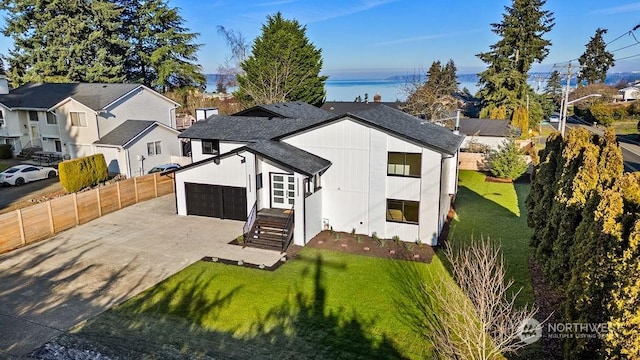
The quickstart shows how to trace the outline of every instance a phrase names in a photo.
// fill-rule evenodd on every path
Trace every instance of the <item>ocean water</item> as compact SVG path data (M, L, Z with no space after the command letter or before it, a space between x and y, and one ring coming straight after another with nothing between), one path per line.
M359 95L363 101L367 93L369 101L373 101L374 94L380 94L383 102L405 101L407 96L405 79L377 79L355 80L334 80L330 79L325 82L326 96L326 101L354 101ZM462 81L459 86L460 89L466 87L473 95L477 89L475 82L466 82ZM207 91L215 91L216 86L215 82L207 82ZM236 89L229 89L230 92Z

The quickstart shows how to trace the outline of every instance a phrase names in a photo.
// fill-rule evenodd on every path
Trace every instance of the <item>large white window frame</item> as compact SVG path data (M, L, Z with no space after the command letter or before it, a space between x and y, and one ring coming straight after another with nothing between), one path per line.
M84 112L70 112L69 115L71 126L78 127L87 127L87 120L86 113Z

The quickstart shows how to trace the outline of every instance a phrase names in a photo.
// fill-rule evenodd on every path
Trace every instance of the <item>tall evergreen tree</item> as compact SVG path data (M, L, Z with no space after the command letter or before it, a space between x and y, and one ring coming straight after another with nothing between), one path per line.
M603 35L607 33L606 29L597 28L595 34L586 45L585 51L579 58L579 64L583 67L581 71L578 75L578 81L593 84L597 82L604 82L606 78L606 73L615 63L613 54L606 50L606 43L604 42Z
M450 59L445 66L438 60L433 62L426 74L426 81L422 84L417 81L408 85L407 94L407 100L402 106L402 110L411 114L429 119L436 119L448 116L457 108L457 100L452 96L458 91L457 70L454 62Z
M265 104L289 101L302 101L319 106L325 101L325 83L327 76L320 76L323 62L320 49L316 48L309 40L306 35L306 27L300 25L297 20L286 20L280 12L267 17L267 23L262 26L262 33L254 42L251 55L240 65L245 74L240 74L237 78L239 86L236 96L249 104L261 103Z
M502 22L491 24L492 31L501 38L488 51L477 55L484 63L488 64L487 69L479 74L479 94L483 102L483 109L480 116L487 117L493 109L504 106L507 110L509 118L515 108L524 105L529 86L527 82L527 75L533 63L542 61L547 56L551 42L543 36L552 29L554 25L553 13L547 10L542 10L547 0L513 0L511 6L505 6Z
M184 25L185 21L181 16L178 8L170 7L166 0L118 0L123 12L123 36L128 42L125 65L126 77L128 81L141 83L154 88L165 91L174 88L189 86L201 87L205 85L206 80L201 68L197 63L197 52L201 45L193 43L199 34L190 32Z
M562 84L560 75L558 70L552 71L546 84L544 92L546 96L550 97L558 106L561 100L562 94Z
M112 3L106 0L80 0L76 1L50 0L37 1L33 0L2 0L1 4L8 14L6 24L2 31L4 35L13 38L14 48L10 50L8 58L11 80L16 86L25 82L73 82L77 81L98 82L120 82L125 79L122 75L122 58L118 54L124 44L118 33L121 25L120 19L121 11Z
M0 54L0 75L6 75L6 70L5 70L3 57Z

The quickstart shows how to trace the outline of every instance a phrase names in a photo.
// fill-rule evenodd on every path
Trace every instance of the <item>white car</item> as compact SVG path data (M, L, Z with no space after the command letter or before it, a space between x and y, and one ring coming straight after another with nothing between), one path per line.
M554 114L550 116L549 121L551 123L556 123L560 121L560 116L558 114Z
M5 185L14 185L19 186L29 182L49 178L54 178L58 176L58 172L55 168L30 165L17 165L0 172L0 184Z
M149 174L151 174L157 172L161 172L178 169L180 168L180 165L175 163L170 163L168 164L160 165L152 168L148 173Z

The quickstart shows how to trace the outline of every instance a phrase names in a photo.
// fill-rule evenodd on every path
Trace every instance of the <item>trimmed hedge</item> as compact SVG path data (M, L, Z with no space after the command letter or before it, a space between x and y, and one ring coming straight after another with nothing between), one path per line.
M12 158L11 144L0 144L0 159L8 159Z
M98 184L99 182L107 180L108 176L108 168L103 154L97 154L81 158L61 162L58 166L60 182L67 192L76 192L84 188Z

